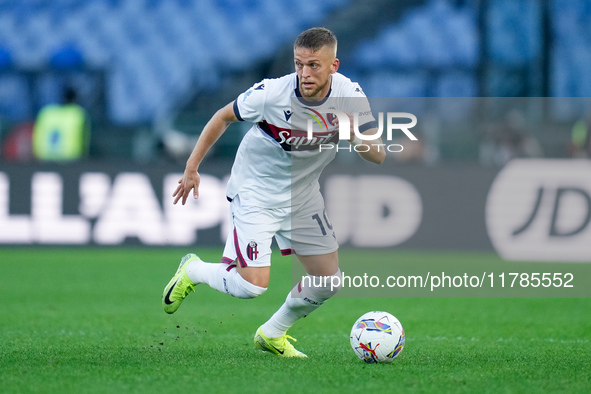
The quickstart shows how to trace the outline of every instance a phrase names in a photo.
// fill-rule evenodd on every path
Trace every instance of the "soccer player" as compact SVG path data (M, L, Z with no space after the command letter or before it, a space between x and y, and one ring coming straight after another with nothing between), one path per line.
M199 166L209 150L233 121L248 121L254 123L239 145L227 188L227 197L231 204L233 230L229 233L220 263L203 262L195 253L184 256L176 273L164 289L162 302L165 312L174 313L196 284L204 284L235 297L247 299L259 296L267 289L270 275L271 242L274 236L283 255L296 254L311 281L302 280L288 295L284 303L274 315L255 332L254 342L260 349L285 357L307 357L290 343L287 331L295 322L314 311L340 289L331 287L331 277L340 275L336 238L327 217L318 181L321 171L334 158L336 149L326 149L338 143L338 121L328 113L335 109L358 117L358 130L364 134L374 135L377 129L366 98L358 84L338 73L339 61L336 57L337 41L333 33L325 28L312 28L300 33L294 44L295 72L277 79L265 79L238 96L236 100L217 111L204 128L186 164L184 174L173 194L175 205L180 199L184 205L192 190L194 198L198 198L200 181ZM364 159L379 164L383 162L385 153L379 137L358 151ZM295 125L295 118L312 116L323 128L309 137L305 126ZM350 143L355 146L363 141L352 130L347 130Z

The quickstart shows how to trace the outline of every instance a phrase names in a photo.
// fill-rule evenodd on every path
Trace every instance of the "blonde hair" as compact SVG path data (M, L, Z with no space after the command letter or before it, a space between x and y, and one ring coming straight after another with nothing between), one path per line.
M335 35L329 30L325 28L321 27L313 27L302 32L297 38L294 44L294 49L299 48L306 48L311 50L316 51L325 46L327 46L334 49L335 55L336 57L337 44L337 40Z

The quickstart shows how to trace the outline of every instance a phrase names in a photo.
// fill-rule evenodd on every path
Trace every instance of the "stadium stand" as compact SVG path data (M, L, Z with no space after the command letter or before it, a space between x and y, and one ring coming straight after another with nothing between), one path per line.
M553 76L551 86L551 95L558 97L591 97L591 76L588 71L588 66L591 62L591 16L591 2L586 0L553 0L551 9L552 19L552 32L554 39L553 45L554 53L552 60L552 66Z
M454 6L448 1L437 0L409 10L399 23L384 26L377 36L359 44L352 57L354 61L352 73L357 74L367 93L376 97L473 96L477 94L476 69L479 59L478 25L475 10L470 5ZM438 73L436 83L433 83L433 73Z
M31 0L1 2L0 11L0 42L14 59L14 67L25 70L38 69L50 66L67 67L78 66L82 59L87 67L108 69L108 108L112 121L121 124L131 124L151 121L155 115L176 106L182 98L201 88L211 87L219 83L220 73L245 69L290 40L303 28L320 21L329 11L346 4L348 0L333 0L321 2L308 0L296 2L265 0L261 1L249 0L195 1L181 0L93 1L55 0L51 1ZM7 109L16 116L23 114L15 111ZM277 18L289 14L290 18Z
M263 75L274 76L289 70L289 53L294 36L304 28L319 24L333 29L345 44L339 48L343 73L360 82L367 95L397 97L544 96L576 97L591 96L591 77L586 66L591 63L591 0L551 0L547 3L534 0L330 0L300 0L115 0L93 1L69 0L6 0L0 2L0 117L16 123L33 119L39 108L56 98L56 88L67 78L75 78L83 97L96 95L98 84L104 84L104 121L118 127L152 128L164 117L174 116L198 129L212 109L223 103ZM79 69L100 73L87 79Z

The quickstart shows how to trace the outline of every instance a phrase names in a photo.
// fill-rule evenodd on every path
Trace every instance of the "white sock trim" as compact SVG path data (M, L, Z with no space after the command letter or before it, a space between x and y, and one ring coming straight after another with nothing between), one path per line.
M235 275L235 283L238 288L239 286L247 296L245 297L239 297L242 298L254 298L264 293L268 289L265 287L260 287L253 284L244 279L237 271L232 270Z
M284 335L293 324L300 319L305 317L317 309L338 292L341 287L336 285L331 286L331 277L340 277L340 269L334 275L323 277L311 277L324 280L311 283L312 287L303 287L300 293L299 289L300 285L296 285L288 295L285 302L280 308L261 328L264 334L270 338L278 338ZM313 287L314 283L322 284L326 283L326 286L320 287Z

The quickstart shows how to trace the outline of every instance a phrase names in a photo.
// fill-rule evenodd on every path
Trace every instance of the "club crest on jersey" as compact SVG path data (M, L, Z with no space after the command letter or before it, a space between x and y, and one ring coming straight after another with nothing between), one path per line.
M335 114L331 113L327 113L327 119L329 124L333 126L336 126L338 121L338 117Z
M247 257L251 260L256 260L258 256L259 253L258 248L258 244L254 241L250 241L247 247L246 253L247 251Z

